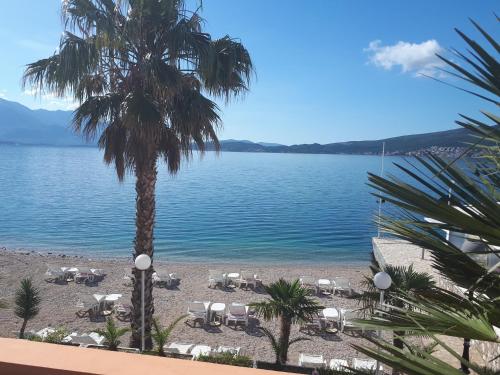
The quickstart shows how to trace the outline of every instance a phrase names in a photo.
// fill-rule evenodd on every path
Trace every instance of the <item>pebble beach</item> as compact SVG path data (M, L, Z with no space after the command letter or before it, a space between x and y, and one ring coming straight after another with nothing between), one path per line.
M105 321L90 321L88 317L80 318L76 316L77 302L97 293L118 293L123 295L119 303L130 304L131 287L125 285L123 277L131 266L131 260L123 258L109 259L78 256L0 248L0 299L8 305L0 311L0 337L14 337L22 322L14 313L14 294L22 278L30 276L41 292L42 301L39 315L29 322L27 329L36 331L46 327L63 328L69 332L87 333L105 326ZM181 280L180 285L174 289L154 288L155 315L163 325L167 325L178 317L186 313L188 302L198 300L229 304L233 302L248 303L265 299L267 295L261 290L229 289L225 290L208 288L208 269L218 269L227 272L238 272L242 269L253 271L266 284L281 278L291 280L304 275L310 275L317 279L321 278L348 277L354 290L359 290L363 275L370 273L367 265L330 264L310 265L265 265L168 262L154 261L155 270L175 273ZM184 322L178 323L168 342L203 344L213 347L220 345L241 347L241 353L258 360L273 361L274 355L267 339L256 327L262 326L278 332L277 322L267 322L259 318L251 320L248 329L230 327L223 325L219 327L192 327ZM299 353L321 354L328 360L335 358L349 359L363 356L355 351L350 344L365 341L352 333L322 334L309 334L299 331L298 326L293 326L292 337L305 336L310 339L293 344L289 352L289 364L297 364ZM64 284L47 283L45 273L49 267L78 267L103 268L107 274L104 280L93 286L71 282ZM316 297L326 307L353 309L360 307L355 299L337 295ZM128 326L130 323L117 321L119 325ZM128 345L128 337L124 336L123 345Z

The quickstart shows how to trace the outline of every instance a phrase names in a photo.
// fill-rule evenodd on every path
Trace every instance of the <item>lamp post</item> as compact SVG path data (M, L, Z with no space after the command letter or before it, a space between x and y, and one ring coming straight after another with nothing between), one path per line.
M145 272L151 265L151 258L146 254L141 254L135 258L135 267L141 271L141 351L144 351L145 347Z
M379 272L374 276L373 280L376 288L380 289L380 308L381 308L384 302L384 291L391 287L392 281L390 275L385 272ZM377 359L376 364L376 374L379 374L379 362ZM381 337L381 332L379 329L378 334L379 340Z

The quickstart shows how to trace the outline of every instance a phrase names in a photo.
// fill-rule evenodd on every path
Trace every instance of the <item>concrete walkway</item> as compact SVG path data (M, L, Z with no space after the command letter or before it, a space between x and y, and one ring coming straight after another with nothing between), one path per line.
M428 273L433 277L435 281L440 287L448 289L450 284L442 275L433 268L430 253L420 247L403 240L391 238L373 238L372 241L374 257L381 267L389 264L395 266L408 266L412 264L415 271ZM461 354L463 349L463 340L459 338L441 336L440 338L456 352ZM440 348L435 354L436 357L449 363L457 363L457 368L460 366L459 361L444 349ZM471 346L471 359L477 363L484 364L483 356L478 352L476 346Z

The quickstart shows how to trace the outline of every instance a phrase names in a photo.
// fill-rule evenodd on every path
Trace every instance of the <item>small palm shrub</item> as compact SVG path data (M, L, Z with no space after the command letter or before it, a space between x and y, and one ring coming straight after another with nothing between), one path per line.
M241 355L234 355L228 352L220 353L213 355L200 355L197 359L198 361L214 363L219 364L223 364L241 367L253 367L253 361L250 357Z
M115 322L111 317L107 319L105 330L100 329L94 331L105 338L104 344L108 346L108 349L112 351L116 351L121 342L120 338L131 329L124 327L118 327Z
M310 290L302 287L298 279L291 282L281 279L263 288L272 297L260 302L251 303L250 306L255 309L257 315L263 317L266 321L278 319L280 327L280 334L278 340L271 339L270 335L267 335L273 345L273 350L279 349L279 354L276 358L276 363L282 365L286 364L288 357L288 349L291 343L298 341L295 340L290 341L290 336L292 324L300 323L314 318L323 308L317 301L312 298Z
M159 356L165 356L164 347L171 333L177 324L188 315L183 315L179 317L167 327L164 329L156 318L153 319L153 331L151 335L157 347L156 351Z
M19 334L19 338L23 339L26 326L28 321L34 318L39 312L39 307L41 300L40 293L38 289L33 284L31 278L26 278L21 281L21 286L17 289L15 296L15 315L24 320L23 321Z

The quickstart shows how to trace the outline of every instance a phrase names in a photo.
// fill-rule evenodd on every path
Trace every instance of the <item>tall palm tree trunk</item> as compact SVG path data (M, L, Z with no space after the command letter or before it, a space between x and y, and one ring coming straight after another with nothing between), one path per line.
M22 339L24 338L24 335L28 320L26 319L24 319L19 333L19 338Z
M280 365L286 365L288 358L288 351L289 341L291 329L291 324L290 320L282 316L280 318L280 336L279 340L280 352Z
M139 255L144 253L148 255L152 258L154 251L153 243L154 235L153 235L155 216L155 187L157 175L156 164L156 160L155 159L142 165L136 165L136 234L134 244L135 251L134 258ZM134 286L131 300L133 308L133 314L131 322L132 334L130 343L131 347L141 347L141 341L141 272L133 267L134 281ZM153 313L154 313L152 275L152 266L145 273L145 332L146 340L145 345L146 349L152 349L151 329Z

